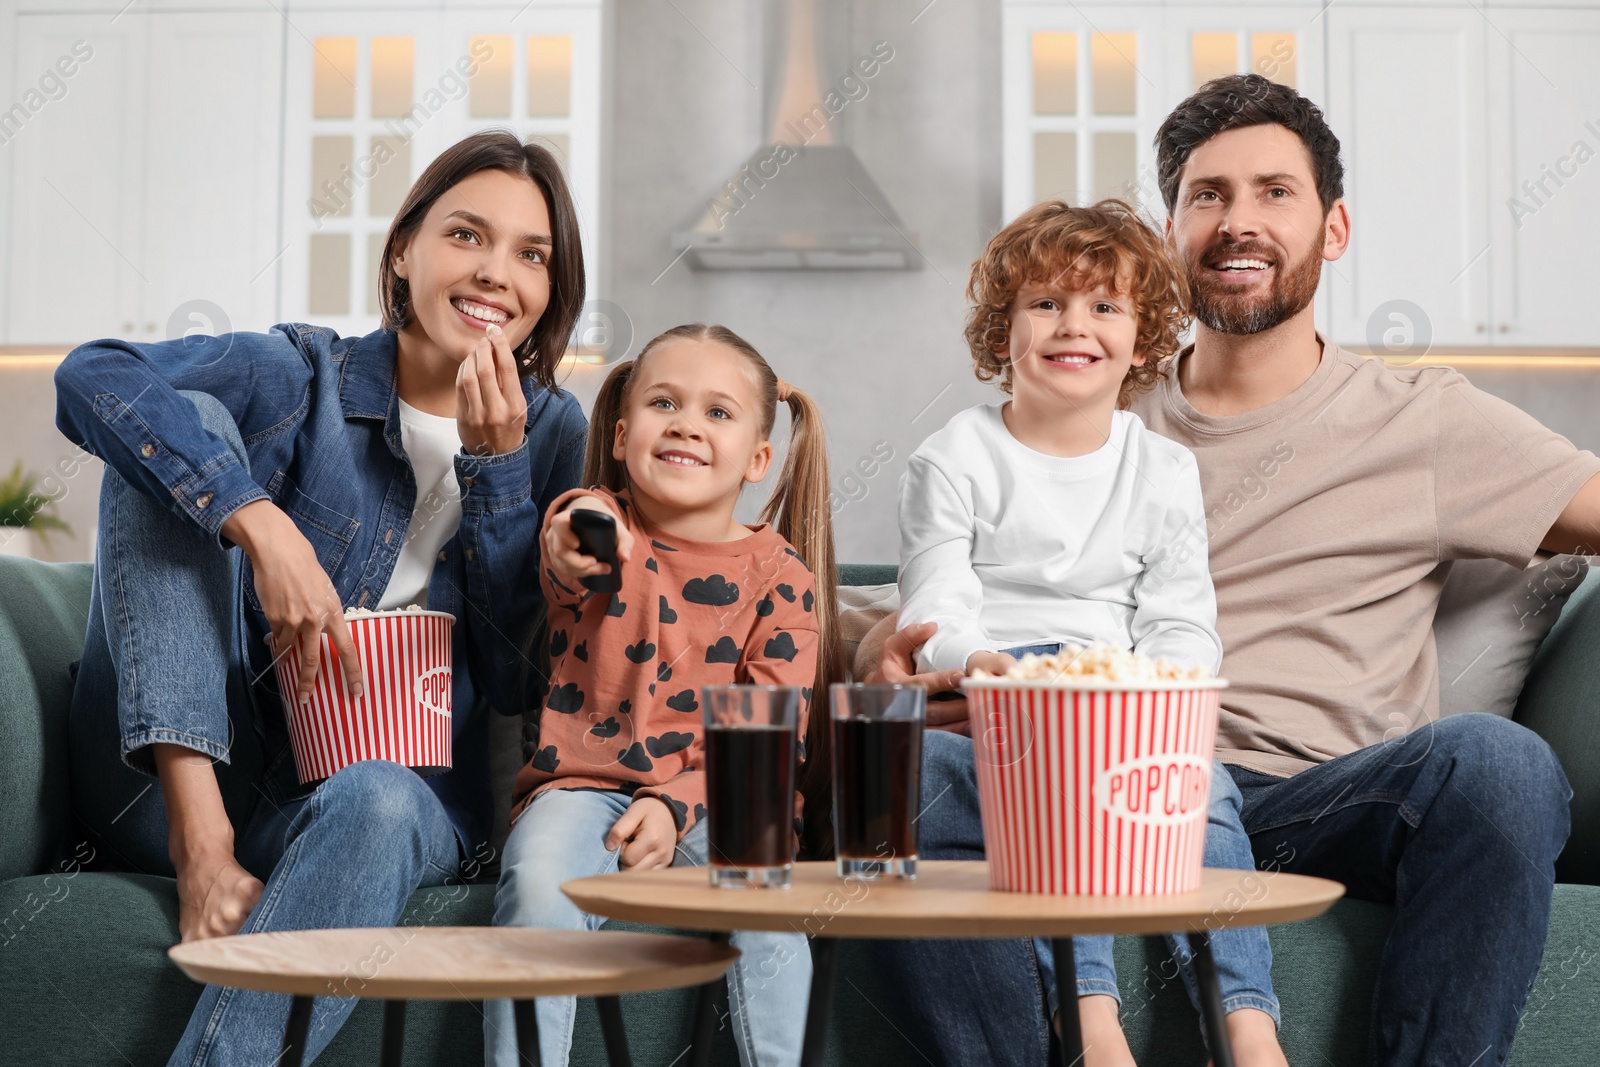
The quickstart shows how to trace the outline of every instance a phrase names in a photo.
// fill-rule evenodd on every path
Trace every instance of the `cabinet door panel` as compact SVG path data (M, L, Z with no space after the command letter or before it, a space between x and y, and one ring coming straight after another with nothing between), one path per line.
M1600 347L1600 327L1592 316L1596 287L1600 282L1600 120L1600 69L1593 60L1600 51L1600 11L1519 11L1514 19L1503 18L1505 39L1491 39L1491 215L1494 237L1494 342L1509 348L1564 346Z
M132 12L112 24L101 15L19 15L17 42L18 62L6 94L24 110L13 110L3 129L13 162L9 288L6 299L11 344L71 345L99 337L130 335L138 315L139 290L151 273L142 251L140 204L145 143L141 122L147 18ZM54 99L41 90L41 81L53 72L62 88Z
M275 244L278 207L282 18L269 11L262 13L157 14L150 21L150 85L146 120L150 147L145 194L147 285L143 305L142 339L165 338L175 330L206 327L262 330L274 321L276 298ZM199 300L211 305L225 317L217 322L214 311L193 306Z
M1486 213L1484 23L1477 11L1451 9L1330 9L1328 119L1342 143L1353 235L1350 250L1330 271L1331 324L1338 343L1365 347L1400 323L1409 321L1417 338L1426 328L1433 346L1482 345L1488 341L1488 291L1492 258Z

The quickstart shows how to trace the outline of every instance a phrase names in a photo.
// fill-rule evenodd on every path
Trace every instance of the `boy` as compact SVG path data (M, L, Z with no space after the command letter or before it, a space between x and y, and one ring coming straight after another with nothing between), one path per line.
M1004 672L1021 654L1100 642L1216 672L1221 660L1198 469L1190 451L1148 430L1126 407L1157 380L1161 363L1177 351L1189 297L1185 274L1158 236L1119 200L1078 209L1057 201L1038 204L1000 232L973 267L967 295L975 305L966 333L979 380L998 380L1010 401L960 412L912 454L900 491L902 625L937 624L920 653L924 671ZM1118 997L1109 936L1075 939L1078 1005L1087 1066L1133 1063L1117 1019ZM1270 947L1262 927L1216 933L1212 939L1227 1011L1258 1011L1276 1027L1279 1009L1270 984ZM1207 864L1254 869L1249 841L1240 824L1238 793L1226 772L1214 766ZM1036 945L1053 1014L1058 1006L1048 945ZM1274 1039L1261 1057L1241 1057L1239 1062L1284 1063ZM1187 943L1173 942L1176 958L1188 960Z

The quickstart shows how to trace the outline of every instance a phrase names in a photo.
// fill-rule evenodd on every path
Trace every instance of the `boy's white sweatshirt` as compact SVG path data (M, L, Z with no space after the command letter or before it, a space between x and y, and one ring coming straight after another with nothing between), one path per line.
M971 653L1047 642L1104 643L1217 671L1222 646L1216 631L1216 601L1208 567L1205 515L1197 466L1191 451L1148 430L1136 414L1114 411L1108 442L1096 451L1079 457L1054 457L1032 450L1015 439L1004 424L999 403L966 409L918 446L899 485L901 626L932 620L939 629L919 653L923 670L963 669Z

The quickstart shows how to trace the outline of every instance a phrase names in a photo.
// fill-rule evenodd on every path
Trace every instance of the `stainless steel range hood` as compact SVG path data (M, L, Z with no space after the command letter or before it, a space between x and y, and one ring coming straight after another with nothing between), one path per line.
M671 241L693 268L704 270L800 269L918 269L922 261L915 242L851 148L838 142L838 112L826 108L819 78L815 25L815 0L788 0L784 53L784 74L769 130L768 144L762 146L725 182L686 228L674 233Z

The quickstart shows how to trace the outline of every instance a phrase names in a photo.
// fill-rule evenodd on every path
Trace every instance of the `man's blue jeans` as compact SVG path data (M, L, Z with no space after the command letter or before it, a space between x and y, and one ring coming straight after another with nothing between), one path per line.
M1494 1066L1504 1064L1543 956L1554 883L1554 862L1568 836L1571 789L1551 748L1529 730L1497 716L1470 714L1450 717L1283 779L1227 766L1243 800L1241 818L1258 861L1275 869L1339 880L1352 898L1392 903L1396 910L1373 997L1369 1060L1382 1067ZM1026 941L884 941L883 959L919 1047L937 1063L1046 1064L1049 1044L1034 948ZM979 803L960 746L930 730L925 742L920 850L924 858L969 859L983 856L982 836L972 834Z
M625 793L591 789L552 789L538 795L517 821L508 840L495 905L495 925L566 929L597 929L605 919L582 912L558 888L564 881L617 871L618 853L605 847L604 838L632 801ZM730 1016L742 1067L789 1067L799 1063L812 969L806 935L739 931L730 941L742 954L727 974ZM561 1067L568 1063L576 1008L574 997L550 997L535 1001L543 1065ZM511 1001L486 1002L485 1045L487 1067L511 1067L519 1063ZM706 823L702 819L678 843L673 866L706 865Z
M212 756L234 828L236 860L266 885L240 932L396 925L415 888L460 880L460 847L439 798L415 773L396 764L376 761L349 766L300 798L275 804L260 787L268 768L233 639L241 614L236 601L238 550L225 553L107 467L101 489L96 567L85 646L71 709L73 799L77 816L94 840L127 869L170 876L167 820L157 780L132 768L123 756L149 770L151 743L174 743ZM290 997L206 986L172 1059L172 1067L275 1062L281 1050ZM358 988L315 999L307 1062L327 1045L354 1007ZM204 425L246 456L235 425L221 404L204 394L185 393L200 411Z

